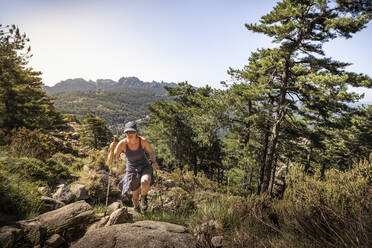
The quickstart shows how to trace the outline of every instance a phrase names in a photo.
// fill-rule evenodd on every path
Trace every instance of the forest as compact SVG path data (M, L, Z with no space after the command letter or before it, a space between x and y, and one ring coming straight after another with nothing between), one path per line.
M82 171L83 165L88 161L103 170L109 171L104 161L112 135L122 129L113 126L135 117L139 113L148 114L148 118L139 121L140 135L146 137L156 152L163 179L158 187L171 178L178 186L177 199L183 199L176 210L154 210L143 218L183 224L198 235L199 247L216 247L211 240L217 234L224 237L223 247L370 247L372 236L372 105L355 104L364 96L350 91L350 87L372 89L372 80L368 75L347 71L350 63L325 56L323 45L335 39L350 38L357 32L362 32L372 17L372 3L366 0L337 0L333 1L313 0L283 0L255 24L245 24L248 31L269 36L276 47L258 49L249 55L248 63L242 68L228 68L233 83L223 82L223 89L214 89L209 86L196 88L187 82L179 83L178 87L164 86L168 96L160 96L155 93L135 88L124 91L107 91L102 95L91 92L69 92L56 94L55 99L46 95L42 88L41 73L27 67L30 54L27 36L16 26L0 26L0 179L0 200L15 208L0 206L0 213L17 215L21 218L28 218L43 212L36 190L29 194L15 192L15 182L23 177L29 188L44 185L53 185L53 178L71 178L75 175L86 176ZM79 136L78 144L66 147L66 142L60 145L51 140L61 139L70 121L79 125L79 134L71 132L69 136ZM77 109L74 104L81 99L90 99ZM17 213L17 202L27 202ZM70 167L58 157L71 159ZM57 108L69 109L68 114L58 112ZM214 220L213 229L202 229ZM136 91L136 97L131 97L131 90ZM97 112L89 113L93 105Z

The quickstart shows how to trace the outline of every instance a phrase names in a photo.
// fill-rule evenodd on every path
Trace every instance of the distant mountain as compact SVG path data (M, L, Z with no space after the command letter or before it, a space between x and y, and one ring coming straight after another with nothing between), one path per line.
M149 89L162 89L166 86L174 87L178 87L177 83L154 82L156 81L148 82L144 82L136 77L121 77L118 82L108 79L99 79L95 81L91 80L87 81L81 78L70 79L62 81L51 87L49 86L43 86L44 89L48 95L54 95L63 92L86 91L97 91L95 90L103 91L116 88L122 88L131 87Z

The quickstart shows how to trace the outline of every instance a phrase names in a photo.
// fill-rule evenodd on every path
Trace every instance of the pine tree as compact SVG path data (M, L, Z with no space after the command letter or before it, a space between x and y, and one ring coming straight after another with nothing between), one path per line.
M338 37L350 38L353 34L364 28L371 18L371 2L366 0L335 1L313 0L302 1L296 0L283 0L270 13L262 17L259 24L250 24L245 26L251 31L264 34L272 38L274 43L278 44L277 48L267 49L260 49L252 54L248 65L242 70L230 70L231 75L245 81L251 96L246 105L263 106L262 110L266 115L266 127L262 129L265 142L262 149L262 155L258 193L267 192L269 188L277 147L282 129L283 121L291 122L291 116L295 115L306 119L309 126L319 122L323 124L332 122L336 115L348 114L349 108L346 103L354 102L361 98L356 94L347 92L347 86L351 85L355 87L372 87L371 79L366 76L344 71L349 64L327 58L322 48L323 43Z
M22 127L29 129L39 129L47 131L56 128L63 123L61 115L55 109L51 98L47 96L44 90L42 90L41 72L35 72L32 68L27 68L28 60L31 56L30 51L32 50L27 45L28 39L25 34L21 34L18 28L14 25L10 27L0 25L0 114L1 118L0 123L0 128L5 134L9 134L10 130Z
M96 149L100 149L108 145L112 137L112 133L111 132L107 127L106 122L102 119L90 113L87 113L81 123L82 124L82 128L81 130L82 134L80 138L81 144Z
M195 88L187 83L179 83L180 87L165 87L172 101L161 100L157 102L149 107L150 113L150 121L145 124L149 127L146 131L158 154L161 155L164 164L170 168L178 167L189 166L193 169L195 176L200 170L205 172L211 178L217 175L216 179L221 181L222 176L221 167L222 161L221 140L219 134L219 124L215 121L218 116L218 101L216 97L216 92L207 86L202 88Z

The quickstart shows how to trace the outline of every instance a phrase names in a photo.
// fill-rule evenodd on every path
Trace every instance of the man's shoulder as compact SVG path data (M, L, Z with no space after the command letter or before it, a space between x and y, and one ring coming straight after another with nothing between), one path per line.
M120 140L118 144L120 145L123 144L127 144L127 138Z

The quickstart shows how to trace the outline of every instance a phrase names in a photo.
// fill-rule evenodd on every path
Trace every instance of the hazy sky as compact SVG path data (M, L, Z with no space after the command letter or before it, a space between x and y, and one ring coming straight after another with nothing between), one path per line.
M79 77L89 80L104 79L118 80L121 76L135 76L144 81L156 81L177 82L186 81L196 86L210 85L214 87L220 87L220 81L230 79L226 72L229 67L242 68L247 62L251 52L257 49L272 46L270 39L262 35L252 33L245 28L243 24L257 22L261 16L271 11L277 1L271 0L252 1L244 0L126 0L119 1L109 0L103 1L87 0L0 0L0 24L16 24L30 37L33 56L30 62L30 66L41 72L44 84L51 86L62 80ZM339 60L353 63L349 70L372 76L370 63L372 47L372 24L351 38L332 41L324 45L327 55ZM372 90L365 90L367 101L372 101Z

